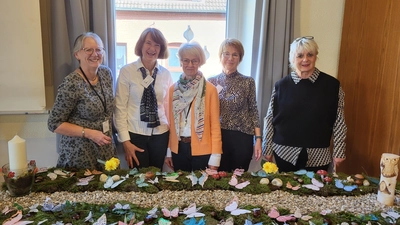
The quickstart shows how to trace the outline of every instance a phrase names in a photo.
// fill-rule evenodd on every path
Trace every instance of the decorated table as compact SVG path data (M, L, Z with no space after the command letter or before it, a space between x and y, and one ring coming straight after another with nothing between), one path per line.
M163 173L154 168L124 170L113 168L114 164L107 166L107 160L104 171L98 171L51 168L35 169L30 193L19 197L11 196L7 181L16 182L25 175L15 176L15 174L2 172L6 180L0 193L0 223L8 225L15 224L180 224L249 224L393 224L400 223L399 216L397 185L393 193L394 197L392 205L383 204L377 200L379 192L386 191L381 186L378 178L369 177L364 174L347 175L338 173L329 174L324 171L315 173L303 170L292 173L278 173L274 163L263 163L263 169L257 172L245 172L238 169L231 173L208 170L190 172Z

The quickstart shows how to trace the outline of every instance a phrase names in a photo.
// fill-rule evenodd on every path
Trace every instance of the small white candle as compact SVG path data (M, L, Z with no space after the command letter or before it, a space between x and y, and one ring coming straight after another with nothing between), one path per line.
M26 170L27 172L27 158L26 145L26 141L18 136L19 135L15 135L15 137L11 140L8 143L9 162L10 170L14 172L18 175L23 174Z

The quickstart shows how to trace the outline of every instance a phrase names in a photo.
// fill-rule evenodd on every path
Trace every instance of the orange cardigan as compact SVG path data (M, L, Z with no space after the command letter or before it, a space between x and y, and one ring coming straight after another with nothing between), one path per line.
M200 142L195 132L194 127L195 126L191 126L191 145L192 155L195 156L211 154L222 154L222 142L221 138L220 117L220 105L217 90L210 82L206 81L205 109L204 117L204 130L202 139ZM169 111L168 115L170 128L169 145L171 151L177 154L179 141L176 131L172 110L173 109L172 102L172 98L175 84L170 87L169 92ZM194 125L195 124L194 117L194 104L192 104L191 109L191 124Z

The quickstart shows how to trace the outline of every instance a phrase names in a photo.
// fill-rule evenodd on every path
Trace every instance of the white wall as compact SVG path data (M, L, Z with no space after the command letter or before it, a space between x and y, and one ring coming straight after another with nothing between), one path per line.
M341 37L342 25L345 1L346 0L295 0L295 24L294 35L295 37L304 36L313 36L319 47L318 62L317 60L316 67L323 71L337 78Z
M313 35L320 47L319 60L316 65L323 71L337 77L337 72L340 44L341 28L344 6L344 0L297 0L295 13L296 23L295 36ZM0 167L8 162L8 141L12 139L16 134L25 139L27 145L28 159L35 159L39 167L50 166L55 166L57 159L55 135L47 130L47 114L40 114L36 115L0 115ZM34 4L40 0L33 1L23 1L23 4ZM25 16L29 14L28 12L20 12L17 16ZM0 52L0 54L8 54L9 48ZM22 1L12 1L12 4L21 4ZM5 1L0 1L1 8ZM12 0L7 0L8 4ZM124 162L124 157L120 159Z

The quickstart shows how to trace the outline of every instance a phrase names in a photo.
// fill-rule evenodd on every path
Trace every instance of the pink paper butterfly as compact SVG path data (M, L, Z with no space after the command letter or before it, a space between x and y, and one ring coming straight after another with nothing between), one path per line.
M279 222L284 222L294 220L297 218L293 216L295 215L285 215L281 216L278 211L276 207L274 207L272 208L271 209L268 214L269 217L275 219Z
M236 175L232 175L232 177L230 181L229 182L230 185L233 186L238 189L242 189L251 183L249 181L241 182L243 183L238 183L238 181Z
M163 213L164 217L170 218L174 217L174 218L178 217L179 213L179 207L177 207L170 211L166 208L165 207L161 210Z

